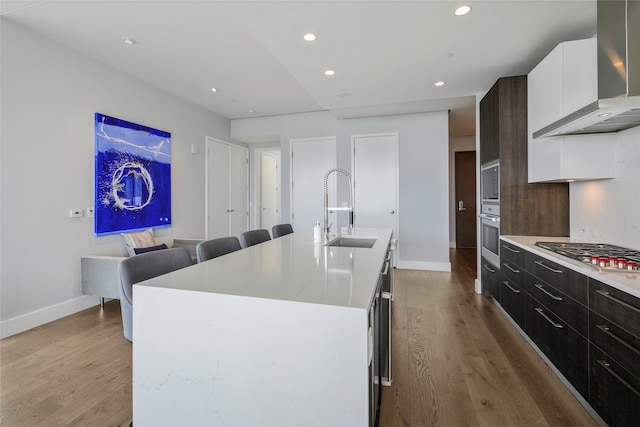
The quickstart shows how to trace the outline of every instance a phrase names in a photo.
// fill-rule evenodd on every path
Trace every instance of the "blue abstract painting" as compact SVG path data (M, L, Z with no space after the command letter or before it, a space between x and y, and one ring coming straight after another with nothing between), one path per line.
M101 114L95 112L95 235L101 235L131 230L164 227L171 226L171 137L170 133Z

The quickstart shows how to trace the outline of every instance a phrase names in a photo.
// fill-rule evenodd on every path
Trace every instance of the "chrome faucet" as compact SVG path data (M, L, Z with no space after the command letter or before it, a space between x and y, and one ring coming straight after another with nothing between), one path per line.
M328 217L329 211L340 210L349 210L349 225L350 229L353 229L354 221L353 191L352 183L349 172L341 168L332 168L327 171L324 176L324 227L323 229L326 241L328 240L331 225L328 224ZM328 207L328 181L329 175L334 172L339 172L343 174L347 177L349 186L350 196L350 206L341 208L337 207Z

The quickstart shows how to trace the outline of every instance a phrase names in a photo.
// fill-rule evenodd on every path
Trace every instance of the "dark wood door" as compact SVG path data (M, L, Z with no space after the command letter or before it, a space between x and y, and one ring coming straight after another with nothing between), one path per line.
M477 225L476 204L476 155L475 151L455 152L455 194L456 224L455 228L456 236L456 247L461 248L476 248Z

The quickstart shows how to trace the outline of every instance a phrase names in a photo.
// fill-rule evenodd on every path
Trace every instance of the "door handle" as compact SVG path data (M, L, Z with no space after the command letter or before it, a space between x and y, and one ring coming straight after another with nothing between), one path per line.
M390 210L392 211L388 211L389 214L395 214L395 210Z
M227 213L231 213L236 211L233 209L227 209Z
M458 201L458 210L460 211L464 211L468 209L465 207L464 206L464 202L462 201Z

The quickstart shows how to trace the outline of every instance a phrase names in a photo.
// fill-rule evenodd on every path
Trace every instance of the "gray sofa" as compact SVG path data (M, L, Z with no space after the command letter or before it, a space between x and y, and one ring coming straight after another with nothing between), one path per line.
M118 256L106 256L94 255L90 256L81 256L82 295L93 295L101 297L101 305L104 305L104 298L115 299L120 299L120 279L118 267L121 261L128 257ZM181 238L177 238L167 247L184 247L189 251L193 263L196 263L196 245L205 239Z

